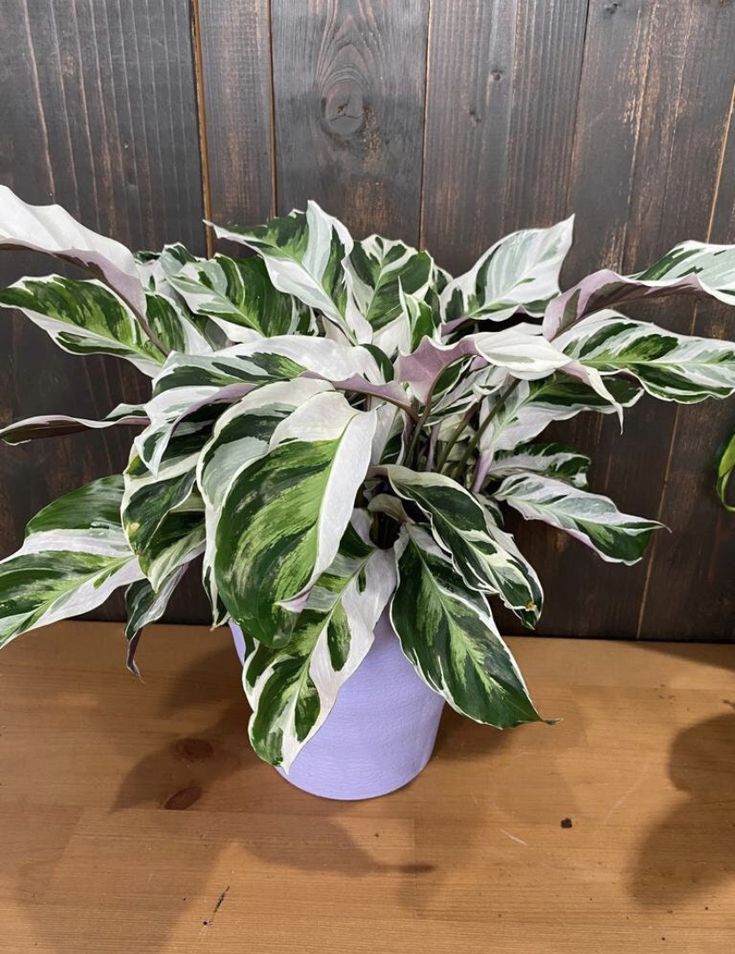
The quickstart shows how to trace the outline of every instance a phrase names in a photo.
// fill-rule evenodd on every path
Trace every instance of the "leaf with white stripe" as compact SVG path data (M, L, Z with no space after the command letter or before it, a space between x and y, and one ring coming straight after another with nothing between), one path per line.
M735 305L735 245L717 245L688 241L678 245L646 270L634 275L624 276L608 269L603 269L588 276L549 303L544 317L543 334L552 340L588 315L637 300L650 297L664 297L675 294L707 295L730 305Z
M593 549L607 562L620 562L631 566L641 559L654 531L663 527L658 522L621 513L609 498L575 488L564 482L539 475L519 475L506 478L495 493L495 499L506 503L518 511L527 519L539 520L564 531Z
M121 527L119 514L123 480L116 476L97 480L60 498L39 512L28 524L23 545L16 553L0 562L0 647L24 632L87 612L102 604L116 588L130 584L142 576L138 562L128 545Z
M377 420L376 412L363 412L351 407L341 394L328 392L312 397L275 427L266 455L252 462L233 482L222 507L216 540L215 575L220 597L233 618L249 635L268 644L287 639L311 587L333 561L353 510L356 495L368 469Z
M592 461L588 456L557 442L536 444L532 443L521 445L511 451L502 451L497 453L487 475L493 479L502 479L508 476L524 473L536 473L566 481L576 487L585 488L588 483L588 471Z
M126 625L125 634L128 645L126 661L127 668L135 675L140 675L135 658L143 628L161 618L165 611L172 595L188 567L188 564L184 564L173 571L159 587L158 591L154 590L148 579L138 580L130 585L125 592Z
M428 533L415 525L403 529L398 545L398 584L391 606L391 620L405 654L429 686L444 697L453 708L477 721L503 728L540 720L516 663L497 630L484 596L469 587L455 569L448 555L443 552Z
M468 272L450 281L441 293L441 305L444 322L457 324L465 319L503 321L521 309L527 314L540 315L547 301L559 293L559 272L572 241L573 217L546 229L529 229L518 231L500 240L484 253Z
M257 754L266 761L288 770L301 749L316 732L330 713L341 687L362 662L373 642L374 628L395 587L395 560L392 552L377 549L348 525L335 560L317 581L286 645L278 649L247 639L242 683L253 711L249 729L251 742Z
M505 605L529 627L535 626L542 610L543 596L538 577L513 544L508 549L507 540L513 539L494 528L491 516L477 499L457 482L442 474L413 471L403 467L389 466L386 472L395 492L405 500L413 501L429 519L435 539L448 553L468 587L490 594L498 594Z
M144 295L137 265L131 252L119 242L96 233L77 222L65 209L58 205L33 205L25 203L6 186L0 184L0 247L24 248L49 254L102 275L106 283L124 300L139 312L144 310Z
M280 291L294 296L306 305L319 311L354 340L370 342L372 335L371 325L359 313L353 299L345 266L355 244L344 224L327 214L313 201L308 201L307 212L293 211L287 216L273 219L264 225L252 228L214 226L218 238L227 239L243 244L259 253L265 262L273 285Z
M660 328L649 322L635 321L617 313L608 311L597 314L580 322L555 340L555 344L584 365L605 375L623 372L634 376L648 393L659 399L681 403L697 403L709 398L725 398L735 393L735 345L727 341L680 335Z
M163 354L149 341L131 310L122 300L97 280L77 280L53 275L40 278L25 278L6 288L0 290L0 306L19 309L33 322L47 332L56 345L70 353L79 355L105 354L127 359L148 377L157 374L164 360Z

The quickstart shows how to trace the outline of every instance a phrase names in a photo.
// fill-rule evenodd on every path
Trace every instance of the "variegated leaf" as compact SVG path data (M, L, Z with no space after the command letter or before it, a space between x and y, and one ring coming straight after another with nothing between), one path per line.
M149 423L145 408L139 405L120 404L104 418L100 420L80 418L64 415L42 415L15 422L0 430L0 439L11 446L40 438L62 436L87 430L103 429L117 425L144 426Z
M540 720L516 663L497 630L484 596L469 587L455 569L450 559L438 546L428 533L415 525L403 529L398 545L398 585L391 604L391 620L404 652L428 685L443 696L453 708L479 722L504 728Z
M452 327L465 319L503 321L520 309L529 314L542 315L546 302L559 293L559 272L572 241L573 217L546 229L530 229L518 231L500 240L482 255L470 271L448 282L441 295L442 319Z
M328 383L317 379L300 379L292 382L279 382L265 385L248 395L224 412L215 423L212 435L200 454L197 466L197 483L205 506L206 544L203 565L203 582L211 602L215 625L222 623L227 614L219 599L215 575L213 571L216 552L216 536L223 504L234 481L254 460L267 454L274 429L282 420L314 395L332 389Z
M442 474L417 472L401 467L392 466L385 469L394 490L405 500L413 501L430 520L434 537L447 552L466 585L472 589L499 595L506 606L528 626L534 626L540 615L543 603L543 594L537 575L513 544L510 550L506 544L513 539L492 526L492 520L479 501L457 482Z
M197 320L189 316L172 297L164 294L148 292L146 296L146 316L149 326L170 352L182 352L194 355L203 355L212 353L213 347L205 332L206 328L197 326Z
M211 260L198 259L186 264L177 272L169 274L169 282L181 296L194 314L211 318L233 342L252 341L252 331L264 336L285 335L309 331L310 311L290 295L278 291L272 284L264 261L258 258L241 259L237 260L223 255L217 255Z
M148 579L138 580L130 585L125 592L126 623L125 634L128 645L126 663L128 669L135 675L140 675L135 658L143 628L161 618L167 607L173 593L188 567L187 562L174 570L163 582L156 592Z
M136 263L131 252L118 242L94 232L79 223L60 205L33 205L23 202L6 186L0 184L0 247L23 248L46 253L81 266L102 275L106 284L115 290L120 297L140 313L145 310L143 288Z
M609 498L575 488L562 481L538 475L519 475L506 478L495 493L495 498L506 503L518 511L527 519L540 520L564 531L597 551L604 560L632 565L641 559L653 532L663 526L658 522L621 513Z
M334 559L368 467L377 420L375 412L362 412L351 407L342 395L326 391L309 399L275 428L267 455L252 462L233 482L222 507L216 540L215 575L220 597L233 618L251 636L270 645L286 641L311 587Z
M650 322L635 321L608 310L581 321L555 340L556 345L584 365L604 375L624 372L635 377L649 394L660 399L682 403L697 403L709 398L726 398L735 392L735 346L731 342L680 335L660 328ZM735 283L732 297L735 304Z
M242 684L254 712L250 721L250 739L257 754L266 761L288 770L301 749L316 732L330 713L341 687L359 666L372 645L374 628L395 587L395 560L392 552L377 549L349 525L333 563L317 580L285 646L277 649L247 638Z
M165 357L148 339L128 306L110 290L96 280L81 281L54 275L41 278L24 278L9 287L0 290L0 306L19 309L32 321L48 333L54 342L65 351L78 355L107 354L127 359L146 375L154 376L160 369Z
M631 276L624 276L607 269L593 273L549 303L544 317L543 334L552 340L587 315L643 298L668 296L674 294L705 294L731 305L735 304L735 245L717 245L688 241L678 245L645 271Z
M735 504L728 503L727 489L731 478L735 470L735 431L718 451L717 468L717 479L716 488L718 496L721 502L726 509L731 512L735 512Z
M265 225L249 229L239 227L225 228L214 225L217 237L241 243L258 252L265 262L273 285L280 291L296 297L306 305L316 309L345 332L353 341L370 342L373 332L368 321L360 315L353 299L345 266L354 244L345 226L336 219L328 215L313 201L309 201L306 212L293 211L286 217L272 219Z
M25 540L20 550L0 562L0 647L24 632L87 612L102 604L116 588L130 584L142 576L138 561L128 545L120 525L120 503L122 495L122 479L116 476L97 480L60 498L39 512L28 524Z
M536 473L566 481L576 487L585 488L588 483L588 472L591 462L589 457L560 443L530 443L521 445L510 451L500 451L495 455L488 473L490 478L499 480L512 475L527 473Z

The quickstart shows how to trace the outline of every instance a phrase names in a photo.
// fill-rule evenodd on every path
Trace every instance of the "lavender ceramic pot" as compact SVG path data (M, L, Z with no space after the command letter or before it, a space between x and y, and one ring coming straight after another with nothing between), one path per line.
M278 770L290 783L309 793L330 799L349 800L373 798L389 793L407 784L421 772L431 757L445 700L421 680L403 654L386 613L378 622L372 647L360 666L341 689L333 709L319 730L300 752L287 774ZM232 622L231 628L238 655L243 659L244 647L241 630Z

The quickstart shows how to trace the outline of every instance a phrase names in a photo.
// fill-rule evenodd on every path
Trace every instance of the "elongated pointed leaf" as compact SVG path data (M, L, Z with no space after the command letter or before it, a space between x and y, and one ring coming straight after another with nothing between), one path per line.
M402 355L398 360L398 373L401 380L407 383L422 402L426 401L447 368L455 362L468 358L474 359L471 365L472 369L492 366L504 369L514 377L525 380L533 380L548 376L558 369L571 363L572 359L541 336L537 327L527 324L520 324L515 327L495 332L487 332L466 336L455 345L442 345L425 337L416 351L408 355Z
M165 357L147 338L135 317L126 304L111 291L95 279L82 281L52 275L42 278L26 278L0 291L0 306L19 309L32 321L48 333L54 342L65 351L78 355L107 354L127 359L146 375L154 376L160 369Z
M176 569L166 578L156 592L148 579L137 580L128 587L125 592L126 621L125 634L128 643L126 663L128 669L135 675L140 674L135 658L143 628L161 618L165 611L172 595L188 567L184 564Z
M468 587L447 556L427 533L417 527L408 527L399 542L398 584L391 606L391 620L404 652L428 685L443 696L453 708L479 722L505 728L540 719L513 658L497 631L484 597Z
M143 406L137 405L120 404L104 418L100 420L85 419L64 415L42 415L15 422L0 430L0 439L11 446L30 441L34 439L68 435L91 429L103 429L117 425L145 426L149 421Z
M682 403L697 403L709 398L726 398L735 392L735 346L730 342L681 335L662 329L651 323L635 321L617 313L608 311L583 320L555 340L555 344L584 365L605 374L625 372L637 378L648 393L660 399Z
M303 746L317 731L329 714L341 687L359 666L372 645L374 628L395 586L395 560L391 551L379 550L364 540L352 527L348 527L334 562L318 579L285 647L278 649L248 639L242 683L254 712L250 723L250 738L256 753L265 760L287 770Z
M520 309L529 314L542 314L546 302L559 293L559 272L572 241L573 217L546 229L529 229L516 232L500 240L482 255L470 271L450 281L441 293L441 305L444 322L456 324L463 319L503 321Z
M282 420L314 395L331 389L329 383L316 379L301 379L293 382L280 382L266 385L253 392L223 413L216 422L212 435L200 454L197 465L197 483L205 506L206 544L203 565L203 581L212 606L215 625L224 621L227 614L219 599L214 568L217 532L223 504L235 478L255 460L267 454L275 428Z
M251 340L252 330L263 336L285 335L308 329L309 318L308 309L291 296L278 291L271 282L265 263L261 259L255 258L237 260L223 255L217 255L211 260L198 259L183 266L179 271L169 274L168 280L195 314L211 318L225 333L230 340L237 342Z
M540 520L564 531L597 551L604 560L632 565L641 559L653 532L663 526L658 522L621 513L609 498L581 490L561 481L539 475L519 476L507 477L495 494L496 499L505 502L517 510L527 519Z
M735 245L715 245L689 241L678 245L647 270L636 275L624 276L607 269L596 272L584 278L576 285L550 302L546 310L543 323L544 335L552 340L587 315L646 297L660 297L673 294L705 294L731 305L735 304Z
M355 496L367 472L377 420L374 412L361 412L351 407L341 395L330 392L313 396L275 428L267 455L254 461L233 482L222 508L216 541L215 574L219 593L230 614L249 635L268 644L285 639L296 621L294 610L301 610L309 590L334 559L353 510Z
M487 475L494 479L502 479L508 476L526 473L536 473L565 481L576 487L585 488L588 482L588 472L591 462L589 457L557 442L536 444L532 443L521 445L513 450L497 452Z
M160 293L146 293L146 316L150 327L157 336L166 346L170 352L183 352L194 355L213 353L213 348L205 333L173 298Z
M265 262L272 282L276 289L297 298L309 307L317 309L355 340L370 341L372 334L371 326L359 313L352 298L345 264L353 248L353 241L344 225L324 212L315 202L309 201L306 212L294 211L285 217L272 219L265 225L250 229L238 227L226 228L214 226L217 237L242 243L258 252Z
M128 585L142 576L137 560L128 546L120 524L119 512L122 493L122 478L112 477L95 481L60 498L39 512L28 525L23 545L16 553L0 562L0 647L24 632L89 611L102 604L116 588Z
M102 275L106 283L141 313L145 307L143 289L136 264L131 252L118 242L98 234L80 224L60 205L31 205L22 201L7 187L0 184L0 246L22 248L43 252L79 265Z
M499 595L506 606L528 626L534 626L542 611L543 595L538 578L528 563L521 557L514 545L509 549L490 525L492 520L479 501L457 482L442 474L417 472L401 467L392 466L385 469L394 490L405 500L414 501L431 521L432 531L437 541L447 552L466 585L472 589Z

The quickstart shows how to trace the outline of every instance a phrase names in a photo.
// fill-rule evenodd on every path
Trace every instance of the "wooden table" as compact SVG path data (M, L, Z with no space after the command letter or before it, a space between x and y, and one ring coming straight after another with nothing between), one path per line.
M175 954L209 950L221 954L400 954L404 952L562 954L732 953L735 938L735 647L534 639L514 639L513 647L544 712L564 717L558 727L530 726L502 734L446 713L435 757L421 777L406 789L377 801L347 804L318 800L291 787L251 753L245 740L246 709L227 632L165 625L148 630L139 653L143 683L124 672L121 629L113 624L67 623L19 639L0 656L0 950L9 954Z

